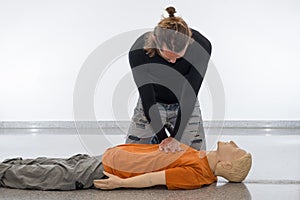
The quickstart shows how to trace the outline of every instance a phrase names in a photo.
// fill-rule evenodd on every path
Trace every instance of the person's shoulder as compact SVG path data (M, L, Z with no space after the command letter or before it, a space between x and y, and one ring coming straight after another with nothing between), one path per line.
M135 42L133 44L129 51L128 55L129 61L131 68L138 66L142 64L144 64L149 61L149 57L146 53L146 51L144 48L145 41L147 36L149 32L146 32L137 38Z
M146 32L142 34L137 38L133 44L130 49L130 53L132 51L139 50L143 49L145 42L146 38L150 32L151 31L147 32Z
M192 38L197 41L199 42L203 42L210 43L210 40L198 31L192 28L190 28L192 32Z
M192 28L190 28L192 32L192 38L202 46L210 53L212 48L212 45L209 39L202 34L198 31Z

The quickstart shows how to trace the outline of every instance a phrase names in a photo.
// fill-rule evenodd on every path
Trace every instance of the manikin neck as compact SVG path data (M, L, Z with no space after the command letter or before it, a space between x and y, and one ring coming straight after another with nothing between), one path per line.
M217 153L216 151L207 151L206 154L207 158L210 168L211 169L214 174L215 172L217 163L219 162L218 158Z

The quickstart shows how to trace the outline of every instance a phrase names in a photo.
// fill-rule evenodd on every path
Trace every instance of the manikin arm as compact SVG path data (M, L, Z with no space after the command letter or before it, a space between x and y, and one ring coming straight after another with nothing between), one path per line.
M104 179L94 180L94 184L96 188L103 189L103 190L108 189L112 189L124 187L125 188L140 188L149 187L157 185L166 185L165 172L166 171L152 172L148 173L128 178L124 179L123 179L119 177L108 173L104 171L104 174L109 177L108 179Z

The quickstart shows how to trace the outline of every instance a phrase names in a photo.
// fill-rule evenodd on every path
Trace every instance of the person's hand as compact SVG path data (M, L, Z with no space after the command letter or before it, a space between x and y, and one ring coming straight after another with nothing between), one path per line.
M181 147L180 146L180 142L179 142L175 139L171 137L169 137L165 139L159 144L159 148L161 151L165 151L167 154L170 150L173 154L174 153L177 151L182 151Z
M93 181L94 184L96 188L103 189L103 190L119 188L120 187L122 187L122 181L123 179L119 177L104 171L103 172L104 174L110 178L106 179L98 179Z

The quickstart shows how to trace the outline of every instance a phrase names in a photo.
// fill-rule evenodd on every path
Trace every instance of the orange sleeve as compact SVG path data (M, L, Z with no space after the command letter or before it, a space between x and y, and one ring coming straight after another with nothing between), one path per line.
M196 171L193 167L187 166L181 166L183 167L179 167L168 169L165 170L166 180L166 184L169 190L170 189L192 189L199 188L203 185L203 181L201 181L201 174L199 177L199 171Z

